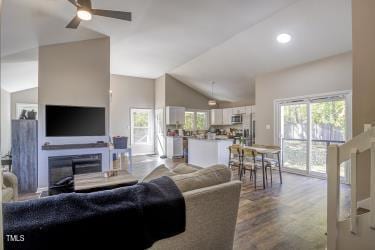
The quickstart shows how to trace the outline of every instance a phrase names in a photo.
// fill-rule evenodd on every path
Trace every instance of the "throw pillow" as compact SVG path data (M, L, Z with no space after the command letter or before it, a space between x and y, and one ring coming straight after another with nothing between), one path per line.
M170 176L174 181L180 190L181 192L185 192L206 187L212 186L231 181L231 170L224 165L215 165L210 167L199 170L192 173Z
M182 164L178 164L174 169L173 167L172 171L178 174L185 174L192 173L199 170L198 168L192 166L185 163L180 163Z
M154 169L141 180L141 182L148 182L154 179L156 179L163 176L172 176L177 174L173 172L163 164L159 166Z

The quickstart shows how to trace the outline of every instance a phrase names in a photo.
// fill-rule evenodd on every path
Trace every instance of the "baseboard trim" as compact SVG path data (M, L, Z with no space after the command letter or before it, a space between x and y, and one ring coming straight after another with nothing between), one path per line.
M37 193L42 193L44 191L48 191L48 187L40 187L42 188L38 188L36 192Z
M362 208L370 210L370 198L368 198L357 202L357 206L358 208Z

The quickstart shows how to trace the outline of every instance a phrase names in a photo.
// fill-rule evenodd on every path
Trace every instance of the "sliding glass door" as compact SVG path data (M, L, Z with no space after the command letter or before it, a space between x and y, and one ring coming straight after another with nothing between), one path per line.
M326 174L327 147L331 144L343 144L346 140L346 110L345 99L341 98L334 98L326 100L314 100L311 104L311 174ZM342 167L341 174L343 177L346 173Z
M343 144L350 136L349 123L351 123L350 114L350 104L348 96L344 95L338 95L336 96L327 96L323 97L307 98L296 100L281 101L277 103L278 139L282 149L282 160L284 168L290 171L308 175L319 176L326 176L327 149L330 144ZM341 169L341 176L345 181L348 175L344 164Z
M308 104L303 102L296 102L292 103L287 103L280 106L281 122L281 139L283 166L290 169L294 170L298 172L307 173L308 159L308 136L309 138L308 129L309 118L308 115Z

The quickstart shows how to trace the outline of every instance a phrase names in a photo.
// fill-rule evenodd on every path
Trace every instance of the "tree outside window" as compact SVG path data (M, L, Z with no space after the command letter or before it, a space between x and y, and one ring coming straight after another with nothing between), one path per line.
M194 130L194 112L185 112L185 120L184 129L190 131Z
M202 130L206 130L208 125L208 112L206 111L189 111L185 112L185 120L184 129L189 131Z
M196 123L196 129L199 130L203 130L207 129L207 113L205 112L197 112L196 115L197 120Z

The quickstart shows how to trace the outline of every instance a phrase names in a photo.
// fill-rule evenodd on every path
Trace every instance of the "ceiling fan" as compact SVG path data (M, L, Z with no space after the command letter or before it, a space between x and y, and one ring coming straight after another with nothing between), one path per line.
M92 15L96 15L101 16L118 19L129 21L131 21L132 17L131 12L126 12L109 10L93 9L92 7L91 0L67 0L71 3L77 7L77 13L76 15L66 27L67 28L76 29L79 25L82 20L90 20L92 19Z

